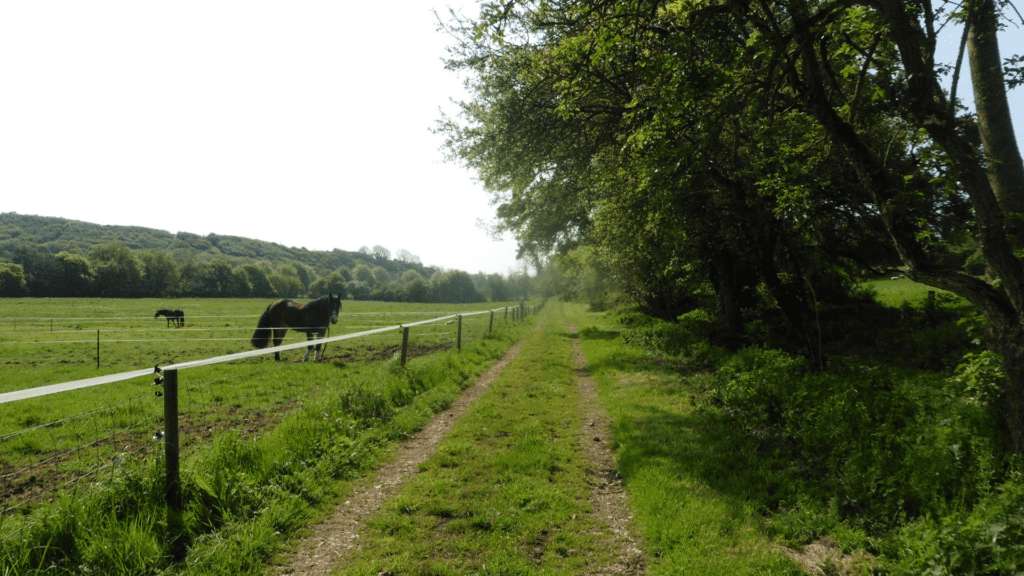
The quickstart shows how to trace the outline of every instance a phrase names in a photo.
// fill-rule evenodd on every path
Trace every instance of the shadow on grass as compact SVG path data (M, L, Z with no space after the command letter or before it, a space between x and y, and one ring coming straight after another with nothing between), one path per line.
M592 327L586 327L581 332L582 337L589 340L614 340L620 336L621 331L616 331L602 330Z
M656 406L646 406L639 409L643 414L617 424L614 434L622 448L619 454L620 471L627 480L653 460L659 462L669 477L689 479L749 510L765 513L778 508L779 504L793 495L800 478L792 463L762 449L762 444L738 427L731 417L711 411L696 410L688 414L672 412Z

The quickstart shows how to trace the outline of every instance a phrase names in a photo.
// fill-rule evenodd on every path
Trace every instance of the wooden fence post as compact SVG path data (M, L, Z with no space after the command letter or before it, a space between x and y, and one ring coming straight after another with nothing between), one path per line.
M409 327L403 327L402 346L401 345L400 365L405 368L407 357L408 342L409 336Z
M489 335L493 330L494 316L494 312L492 309L490 312L490 317L488 331Z
M457 323L457 350L461 352L462 340L462 315L458 315L457 318L458 322Z
M97 369L101 368L100 367L100 330L97 330L96 351L96 355Z
M166 469L165 484L165 497L169 543L172 556L178 561L185 557L185 542L183 536L182 496L181 489L178 417L178 378L177 370L169 370L164 373L164 440Z

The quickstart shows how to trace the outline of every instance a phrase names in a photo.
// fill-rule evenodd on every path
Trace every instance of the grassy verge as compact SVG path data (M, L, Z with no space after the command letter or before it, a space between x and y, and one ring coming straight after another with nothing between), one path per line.
M767 537L751 491L760 490L743 470L744 458L722 462L718 457L738 449L735 443L694 421L692 403L682 389L680 376L642 352L624 347L614 331L602 325L605 317L584 313L578 305L550 303L544 313L545 329L531 335L517 358L454 429L448 439L395 500L371 522L362 551L339 572L351 576L386 574L498 574L508 575L591 574L610 563L609 550L600 544L601 519L592 517L585 466L575 447L582 439L567 323L574 323L581 333L585 352L599 382L602 398L616 420L615 439L625 483L647 545L649 574L800 574L798 567Z
M690 388L693 379L703 378L700 372L622 344L618 325L611 322L608 315L587 313L578 305L565 305L571 319L580 329L583 349L602 400L614 422L614 438L619 466L647 546L649 574L802 574L766 532L760 504L782 478L774 473L766 483L753 446L738 434L696 410Z
M328 363L296 367L296 375L278 371L276 378L312 381L311 392L272 431L254 437L238 430L223 435L187 456L182 464L185 537L189 551L183 562L175 563L169 552L163 495L162 463L158 457L125 457L90 486L33 510L27 517L0 517L0 528L6 536L0 544L0 574L25 574L43 570L56 574L153 574L165 571L184 574L259 574L268 558L295 532L345 489L344 482L375 466L388 446L417 430L519 339L527 326L501 323L493 336L470 342L461 353L449 352L412 360L404 370L387 361L355 374Z
M827 573L918 574L1016 574L1024 567L1024 497L1020 459L1011 454L998 408L999 363L988 353L965 353L966 331L936 313L932 322L909 306L901 306L902 320L892 332L903 340L862 341L825 372L811 372L802 359L770 347L750 346L733 353L710 345L703 335L708 324L699 312L681 316L679 323L664 323L627 309L600 319L606 326L583 332L585 349L597 348L593 341L620 340L633 347L591 357L609 408L616 412L624 475L635 482L653 465L704 491L719 495L754 520L758 530L790 549L804 553L809 565ZM676 523L653 529L664 506L644 522L653 551L680 538ZM943 358L931 358L919 351L941 350ZM825 553L811 559L807 551L825 548ZM865 305L868 320L878 312ZM954 369L948 358L961 359ZM861 329L874 326L860 319Z

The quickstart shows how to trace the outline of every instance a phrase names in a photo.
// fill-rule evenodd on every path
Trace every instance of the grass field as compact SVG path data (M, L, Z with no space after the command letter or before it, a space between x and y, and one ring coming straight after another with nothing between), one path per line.
M26 299L4 299L0 321L0 363L6 375L0 384L0 393L60 382L241 352L252 349L249 341L259 316L270 301L263 299L197 299L175 300L139 299ZM354 301L344 301L339 323L331 327L332 336L441 317L456 313L502 308L516 303L489 303L469 305L437 304L408 304ZM441 324L413 328L416 343L431 345L455 340L452 327ZM183 309L186 315L186 326L180 329L168 328L166 319L152 317L160 308ZM487 327L488 316L466 317L463 329L465 338L478 337ZM376 348L396 340L394 335L385 334L354 342L354 349L369 347ZM284 343L302 342L303 334L289 332ZM267 357L259 357L250 362L273 361Z
M249 339L266 300L226 299L180 300L46 299L4 299L0 327L1 393L252 350ZM60 487L95 478L129 456L139 459L159 450L164 406L153 378L138 378L12 402L0 412L0 507L7 515L14 510L29 510ZM271 355L179 371L182 452L190 454L225 431L235 431L243 437L255 437L273 428L308 396L321 393L339 379L360 378L370 361L391 359L401 346L401 330L327 344L324 363L299 365L304 349L282 352L285 362L276 363ZM331 337L476 310L500 309L496 322L504 321L504 304L452 305L418 305L345 301L339 324L332 326ZM410 358L454 348L457 324L443 321L410 328ZM466 344L482 338L491 326L488 313L463 317L462 342ZM157 308L181 308L187 313L185 328L169 328L164 318L152 318ZM304 342L304 334L289 331L284 344ZM98 333L100 368L96 366Z
M866 281L860 285L874 292L877 301L884 305L892 307L899 307L905 303L918 308L923 308L927 303L929 291L936 291L936 306L962 310L971 307L967 301L949 292L933 288L926 285L914 282L904 277L899 277L895 280L890 278Z

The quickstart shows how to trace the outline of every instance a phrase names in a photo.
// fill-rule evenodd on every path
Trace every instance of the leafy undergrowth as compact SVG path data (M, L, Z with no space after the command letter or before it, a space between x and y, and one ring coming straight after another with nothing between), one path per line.
M4 538L0 546L0 574L153 574L165 572L188 574L260 574L268 558L344 489L345 483L376 465L389 445L408 436L453 401L459 392L518 340L531 322L523 324L500 323L492 335L464 346L461 353L452 351L411 360L403 370L394 359L350 376L328 364L295 366L302 378L318 378L323 384L271 432L256 438L229 432L182 462L183 544L187 552L182 561L174 562L164 499L164 464L161 458L129 458L118 463L83 493L65 495L49 506L40 506L27 518L0 517Z
M763 519L762 531L782 544L796 549L824 539L836 543L843 553L859 552L847 572L887 574L1017 574L1024 570L1024 487L1021 462L1008 451L1008 434L993 406L998 404L999 363L992 355L966 346L965 330L927 323L918 310L906 306L903 343L884 338L881 346L907 351L912 361L890 362L891 352L870 356L870 347L833 363L830 372L810 373L802 359L779 350L752 346L732 353L709 344L704 337L713 333L713 323L708 316L693 312L672 325L630 313L604 319L635 352L611 351L602 362L606 395L618 411L624 475L642 478L653 457L657 455L662 478L677 478L680 491L690 482L758 513ZM928 361L928 343L944 342L941 362ZM652 541L670 541L676 530L667 524ZM952 370L949 351L958 351L961 364ZM637 373L644 373L653 382L635 381Z

